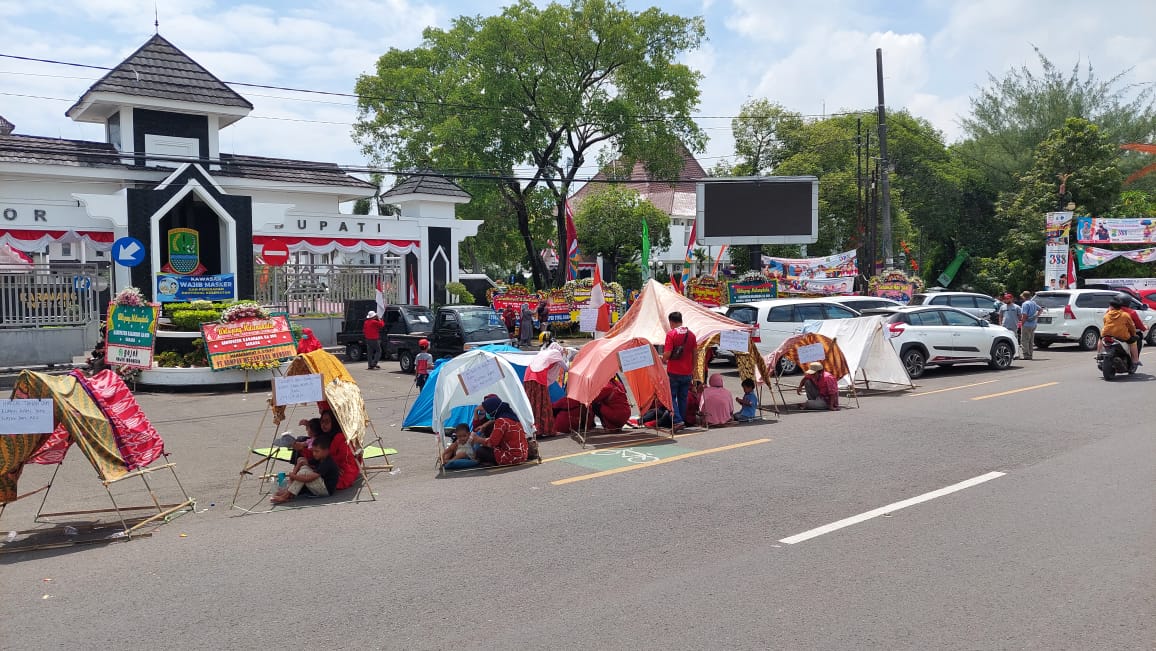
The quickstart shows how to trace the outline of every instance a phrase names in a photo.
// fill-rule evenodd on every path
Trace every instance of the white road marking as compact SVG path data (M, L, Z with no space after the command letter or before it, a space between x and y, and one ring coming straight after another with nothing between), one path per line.
M911 506L956 492L991 480L1006 475L1002 472L995 471L917 496L881 507L825 525L779 540L779 542L792 545L801 542L899 510Z

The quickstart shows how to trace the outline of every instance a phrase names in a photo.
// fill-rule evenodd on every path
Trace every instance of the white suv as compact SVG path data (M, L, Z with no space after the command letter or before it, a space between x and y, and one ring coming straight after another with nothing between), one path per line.
M758 338L756 345L760 353L764 355L771 353L790 337L801 332L805 321L834 319L857 318L859 313L828 298L782 298L727 305L725 316L750 325L758 325ZM779 373L785 374L797 371L795 363L785 358L780 361Z
M1124 293L1108 290L1084 289L1068 289L1070 290L1041 291L1035 295L1035 301L1044 309L1038 318L1038 326L1033 339L1037 348L1046 348L1056 342L1075 342L1083 350L1093 350L1097 347L1104 316L1113 298L1122 298L1129 307L1136 310L1141 320L1147 328L1146 340L1148 344L1156 346L1156 334L1153 330L1156 314L1145 305Z
M1015 333L956 308L929 306L908 306L897 308L868 309L867 314L889 315L886 320L891 342L912 380L921 377L927 365L949 366L959 363L986 363L996 370L1008 369L1019 354Z
M942 306L948 306L960 309L978 318L992 320L992 315L998 311L998 305L996 300L989 295L967 292L944 291L919 293L913 295L908 305L913 306L923 305Z

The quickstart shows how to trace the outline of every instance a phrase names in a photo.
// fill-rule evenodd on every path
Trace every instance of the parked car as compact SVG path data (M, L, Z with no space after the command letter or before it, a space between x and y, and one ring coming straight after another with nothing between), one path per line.
M388 360L397 353L397 343L390 340L390 336L405 334L428 334L433 326L434 315L428 307L412 305L385 305L382 315L385 325L381 332L382 358ZM360 361L365 357L366 347L363 329L366 314L370 311L377 311L377 303L373 300L350 300L345 302L345 313L341 330L337 336L337 344L345 346L345 353L347 360L355 362Z
M958 308L923 305L873 309L866 313L887 315L886 323L892 345L899 355L911 379L920 378L928 365L949 366L960 363L986 363L998 370L1009 368L1020 352L1014 333Z
M1156 289L1150 288L1139 290L1138 293L1141 301L1145 304L1152 310L1156 310Z
M883 297L867 296L839 296L827 297L825 300L837 303L861 313L865 310L892 307L900 307L904 304L895 300Z
M908 305L913 306L927 305L936 306L948 306L960 309L978 318L986 319L994 323L994 319L998 313L999 304L993 297L983 294L969 292L942 291L936 292L915 293Z
M786 339L801 332L805 321L853 318L859 317L859 313L828 298L783 298L728 305L725 316L748 325L758 325L756 345L761 354L766 355L778 348ZM797 367L791 360L782 359L778 371L783 374L795 372Z
M1150 345L1156 345L1156 335L1152 327L1156 319L1156 313L1145 304L1127 294L1111 290L1081 289L1042 291L1035 294L1035 300L1044 310L1038 318L1038 324L1034 337L1034 344L1041 349L1060 342L1074 342L1083 350L1089 351L1097 348L1104 316L1112 299L1119 297L1138 312L1142 322L1147 326L1146 342Z
M452 357L481 346L491 344L510 344L509 333L496 312L488 306L470 306L454 305L440 307L434 315L432 330L427 334L406 334L390 335L390 344L396 347L398 361L403 372L413 372L415 358L419 351L419 340L426 339L430 342L430 354L435 358Z

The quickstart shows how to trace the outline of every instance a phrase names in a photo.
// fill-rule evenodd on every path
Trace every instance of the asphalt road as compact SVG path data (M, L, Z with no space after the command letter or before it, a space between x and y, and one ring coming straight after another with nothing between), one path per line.
M0 648L257 648L262 647L700 649L1151 649L1156 641L1156 406L1152 374L1108 384L1099 378L1090 354L1063 347L1047 350L1003 373L972 366L929 371L914 392L866 396L837 413L789 414L778 422L692 433L668 444L630 445L663 461L602 474L569 438L544 441L545 464L436 478L430 435L398 431L410 377L355 367L377 428L398 454L399 473L372 478L377 502L321 505L263 515L244 515L228 507L247 446L261 420L266 393L211 396L143 394L139 400L164 436L200 513L179 518L142 540L0 556ZM50 506L59 510L103 507L105 494L75 450L52 493ZM1004 475L789 545L784 539L990 473ZM2 515L0 530L27 528L36 505L20 502ZM31 468L21 488L35 487L48 469ZM255 486L247 482L241 495L256 503Z

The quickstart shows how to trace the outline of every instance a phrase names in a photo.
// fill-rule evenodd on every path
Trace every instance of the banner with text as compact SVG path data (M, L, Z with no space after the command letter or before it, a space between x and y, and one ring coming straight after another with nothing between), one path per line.
M1147 263L1156 262L1156 247L1129 251L1116 251L1087 246L1077 245L1075 249L1080 269L1086 269L1099 266L1119 257L1125 258L1138 263Z
M1076 219L1077 241L1081 244L1156 244L1156 219L1146 218L1100 218L1081 216Z
M1113 287L1126 287L1136 291L1150 289L1156 289L1156 278L1098 278L1093 281L1098 284L1102 284Z
M105 360L107 364L147 369L152 367L158 312L158 308L153 306L129 306L109 303L106 333Z
M857 265L857 250L852 250L838 254L824 257L794 259L763 256L762 261L765 271L770 277L778 279L824 279L856 276L858 272Z
M183 302L197 300L222 301L232 300L236 298L235 278L233 274L189 276L170 274L157 274L157 291L156 295L159 302Z
M262 364L288 359L296 356L296 348L288 319L284 316L273 316L268 319L249 319L226 323L203 323L201 327L210 367L213 371L239 367L243 365Z
M842 278L805 279L787 279L779 282L779 293L784 294L797 294L827 296L845 295L854 293L854 277L844 277Z
M728 293L729 303L742 303L761 300L778 298L778 282L773 281L767 281L747 283L732 283L728 284Z
M1059 289L1066 289L1071 281L1068 277L1069 237L1073 213L1069 211L1047 213L1045 223L1045 287L1050 290Z

